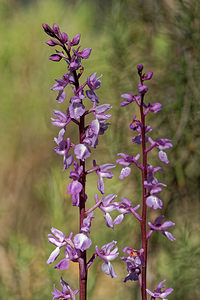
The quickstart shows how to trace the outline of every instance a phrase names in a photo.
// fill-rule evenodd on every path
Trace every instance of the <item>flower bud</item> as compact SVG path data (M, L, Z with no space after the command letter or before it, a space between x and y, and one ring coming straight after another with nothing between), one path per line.
M80 34L77 34L73 39L71 43L72 46L75 46L79 44L80 38Z
M64 31L61 35L61 39L64 44L68 41L68 36Z
M140 83L138 85L138 91L140 94L144 94L148 91L148 87Z
M143 65L142 64L138 64L137 66L138 72L142 72L143 68Z
M57 24L53 24L53 32L59 37L61 37L61 35L59 27Z
M153 72L149 72L141 79L144 80L150 80L152 78L153 74Z
M53 61L59 62L62 58L61 56L57 54L54 54L50 56L49 59Z
M47 34L52 37L55 37L55 35L53 31L48 24L42 24L44 30L46 34Z

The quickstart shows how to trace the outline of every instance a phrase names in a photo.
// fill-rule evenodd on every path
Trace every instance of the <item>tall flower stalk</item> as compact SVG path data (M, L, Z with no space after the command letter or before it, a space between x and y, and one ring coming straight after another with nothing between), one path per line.
M57 145L54 149L57 154L63 156L63 169L74 168L69 174L70 182L67 189L68 193L72 195L72 205L79 207L79 220L80 226L79 231L75 236L71 232L68 237L61 231L55 228L51 228L51 234L48 235L48 241L57 247L49 256L47 263L53 263L60 254L62 248L64 247L64 258L53 267L62 270L68 269L70 261L79 264L79 289L73 291L68 283L61 278L62 291L57 290L54 286L53 299L74 299L79 291L79 299L84 300L87 298L87 277L89 268L98 256L104 261L102 268L103 272L112 277L117 277L110 261L114 260L119 254L116 245L116 240L104 245L100 248L96 245L92 256L88 261L86 253L93 243L89 237L91 224L94 214L94 210L98 208L105 212L107 208L116 197L115 194L105 196L104 185L103 178L113 178L113 173L109 170L116 166L112 164L98 165L94 159L93 166L89 169L86 168L86 160L91 154L91 148L97 148L99 135L104 134L110 124L107 121L112 115L105 113L111 108L109 104L105 104L99 105L99 100L96 91L101 85L100 77L97 77L97 73L90 74L85 82L80 83L81 77L84 71L82 60L89 58L92 48L86 48L81 51L79 46L80 38L80 34L77 34L71 41L65 31L62 34L57 24L54 24L52 28L46 24L42 24L45 33L52 38L45 43L52 47L58 47L62 48L48 58L54 62L65 61L67 73L63 74L62 79L56 79L56 82L52 88L53 91L58 91L57 100L59 104L65 101L66 97L66 87L71 86L74 95L70 99L65 112L58 110L54 110L54 117L52 118L52 124L60 128L58 137L53 139ZM95 201L92 206L90 198L90 207L86 209L86 177L95 171L98 177L98 182L97 186L99 191L103 196L99 199L97 193L95 197ZM70 122L73 122L79 133L79 139L78 143L71 138L65 138L66 128ZM120 217L111 224L108 213L105 217L107 227L112 227L114 222L119 223L122 219ZM93 120L87 123L86 118L89 115L94 115ZM92 106L86 110L86 104ZM109 211L111 211L115 208L110 206Z
M144 101L148 88L143 82L152 79L153 72L143 73L143 67L140 63L137 68L140 81L138 85L138 95L133 95L127 93L120 96L125 99L121 104L122 107L126 106L134 102L139 108L140 114L140 118L137 118L135 114L129 128L138 134L132 139L132 143L141 145L142 160L140 164L139 161L140 155L132 156L123 153L119 153L122 158L117 159L117 163L123 165L119 178L122 179L130 175L131 170L130 165L135 164L142 174L142 209L141 216L138 214L133 214L140 223L141 231L141 250L135 250L130 247L126 247L122 250L127 253L127 257L122 257L122 260L127 263L128 274L124 281L131 280L135 281L139 280L142 300L146 300L148 292L151 296L151 300L158 298L164 299L166 295L168 295L174 290L170 288L162 292L161 289L163 288L162 284L165 280L160 283L154 293L147 289L147 248L148 240L154 230L160 231L171 241L176 239L166 230L170 227L176 224L168 220L162 223L163 216L157 217L153 224L148 222L149 229L147 233L147 208L149 207L155 210L162 208L163 204L158 195L162 190L161 186L166 186L165 184L157 182L159 181L153 176L158 170L162 170L160 166L154 168L154 167L147 162L147 154L155 148L159 149L159 159L163 162L167 164L169 163L165 150L172 147L171 141L168 139L156 139L155 141L146 134L152 131L152 127L146 124L146 117L149 112L158 113L163 106L159 103L148 104ZM131 203L127 198L125 202L129 201ZM147 147L148 143L151 144Z

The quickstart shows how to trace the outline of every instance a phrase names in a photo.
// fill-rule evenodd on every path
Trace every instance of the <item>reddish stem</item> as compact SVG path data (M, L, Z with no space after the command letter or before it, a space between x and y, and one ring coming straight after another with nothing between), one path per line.
M87 268L86 255L86 251L87 250L83 251L80 258L79 259L79 287L80 285L79 293L80 297L78 298L81 300L86 300L87 296ZM81 176L79 180L83 187L81 191L79 197L80 195L80 231L83 224L83 222L85 215L85 207L86 195L85 191L86 179L85 162L82 160L80 160L80 166L84 167L83 168L83 171ZM79 135L80 143L83 143L83 141L85 134L85 117L84 115L80 117L79 128ZM78 78L76 71L73 72L73 73L75 81L75 86L77 92L80 87L80 86ZM69 52L64 45L63 48L67 54L70 62L71 56Z
M81 256L79 260L79 276L80 292L79 290L80 296L80 300L86 300L87 296L87 268L86 255L86 251L87 250L83 251ZM81 192L80 193L80 231L83 224L83 222L85 215L85 203L86 199L85 188L86 181L85 162L81 160L80 161L80 166L83 166L83 171L82 175L80 179L80 183L81 183L83 187ZM80 142L81 144L83 140L83 136L85 135L85 124L84 116L81 116L80 119L79 133L80 135Z
M146 181L147 175L147 154L145 150L146 150L145 136L145 116L143 110L143 105L144 95L142 95L141 103L140 108L141 120L142 126L141 130L142 138L142 147L143 163L142 178L143 194L143 198L142 217L141 225L142 243L142 247L144 250L144 264L142 267L142 283L141 288L142 300L146 300L147 299L146 294L146 281L147 261L147 247L146 228L146 190L144 186L144 182Z

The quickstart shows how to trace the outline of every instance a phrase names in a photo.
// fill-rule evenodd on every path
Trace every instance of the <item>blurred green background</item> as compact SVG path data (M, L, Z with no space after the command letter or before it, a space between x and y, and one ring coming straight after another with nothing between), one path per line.
M192 300L200 298L199 286L200 282L199 270L200 266L200 206L199 199L200 165L200 141L199 137L200 113L200 91L199 87L200 69L200 2L196 0L137 0L98 0L94 1L46 0L0 0L0 96L0 136L1 140L0 157L0 188L1 192L0 231L0 299L27 300L51 299L50 293L53 289L53 283L60 290L59 279L61 275L74 289L78 287L78 272L77 265L72 263L68 271L62 272L45 263L54 247L48 243L47 238L51 226L61 229L67 234L71 231L78 232L78 209L71 206L70 196L65 192L68 182L67 173L62 171L62 159L51 150L54 146L53 137L57 135L58 129L52 126L50 120L53 109L61 109L55 100L57 93L50 91L55 78L60 78L66 71L66 64L49 62L48 57L55 50L44 44L47 39L41 26L42 23L57 24L72 38L76 33L81 33L81 46L93 48L90 59L84 62L86 76L96 71L103 75L101 88L98 92L100 101L112 104L112 125L101 139L101 144L94 152L98 163L114 163L118 152L138 154L139 149L130 142L132 133L127 129L135 111L130 112L130 108L120 108L120 95L126 92L137 93L137 79L136 64L143 63L146 72L154 71L153 79L148 84L150 89L147 97L150 101L163 103L163 110L157 115L150 116L149 121L154 129L152 137L172 138L174 146L168 153L170 163L167 167L159 162L155 152L149 162L161 165L165 172L159 175L159 180L167 184L168 188L163 191L161 197L164 203L163 214L178 225L172 231L177 240L173 244L160 234L154 233L149 244L148 287L153 289L162 279L167 279L167 287L173 287L174 291L170 299ZM88 292L88 299L98 300L107 299L140 299L140 291L137 283L132 282L122 283L126 273L126 266L118 258L113 264L118 275L118 279L111 279L101 272L101 262L97 260L89 271ZM121 257L123 247L127 245L137 249L141 248L139 227L135 219L127 215L122 224L113 231L105 226L103 215L98 210L93 221L92 231L93 247L87 256L92 255L95 244L101 245L117 239ZM141 179L136 168L132 170L132 175L122 182L118 180L120 169L116 168L114 178L106 182L106 194L117 192L119 201L123 195L137 204L141 197ZM88 185L88 208L94 201L97 178L91 175ZM149 212L152 221L160 212ZM73 125L67 129L70 134L77 135L73 130ZM86 165L90 168L92 160Z

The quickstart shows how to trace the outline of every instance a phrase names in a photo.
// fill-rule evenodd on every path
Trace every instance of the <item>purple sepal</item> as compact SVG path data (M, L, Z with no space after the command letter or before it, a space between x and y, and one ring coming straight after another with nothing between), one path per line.
M166 231L169 227L174 226L175 226L175 223L174 223L170 221L165 221L162 225L162 221L164 217L163 215L156 218L153 225L151 222L148 222L148 224L151 230L154 230L161 231L163 235L167 237L169 240L173 242L175 239L174 237L170 232Z
M62 59L62 58L63 57L58 54L52 54L49 58L50 60L58 62Z
M69 39L67 34L64 32L61 34L61 39L64 44L69 40L67 39Z
M99 88L101 83L101 81L102 80L98 79L102 77L102 74L101 76L97 78L97 72L94 73L87 78L87 82L88 86L91 90L95 90Z
M60 38L61 37L61 33L58 25L57 24L53 24L53 30L56 35Z
M92 48L87 48L83 49L81 52L77 52L74 48L73 50L74 54L79 57L83 59L85 59L89 58L89 57L91 53Z
M151 104L149 108L151 112L158 113L162 108L162 104L158 103L155 103Z
M77 34L77 36L76 34L72 40L71 45L74 46L78 45L80 40L80 34Z
M52 47L57 45L61 46L63 45L59 42L55 40L51 39L47 41L46 40L46 44Z
M99 103L98 99L98 95L92 90L87 90L86 93L87 97L93 102Z
M153 72L149 72L143 76L142 77L142 81L149 80L152 78L153 74Z
M146 289L147 293L150 295L152 296L150 297L162 299L164 300L168 300L165 298L174 291L173 290L172 288L165 289L163 292L162 289L166 286L162 284L164 283L163 282L167 281L165 280L162 281L158 284L156 289L152 292L148 289Z
M53 263L59 255L60 253L60 249L61 248L57 247L56 248L50 255L47 261L47 264Z
M64 127L68 125L71 120L70 116L69 115L64 113L64 112L58 110L54 110L53 112L54 116L58 119L52 118L51 117L52 123L52 125L63 128Z
M65 270L69 268L69 259L65 258L63 259L57 264L56 264L54 268L56 269Z
M54 32L48 24L42 24L43 30L44 28L45 33L52 37L56 37L55 36Z
M126 94L123 94L120 96L126 100L124 101L119 105L122 107L123 107L135 101L136 101L138 105L139 103L140 96L136 95L131 95L133 94L124 93Z

